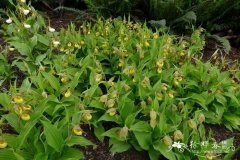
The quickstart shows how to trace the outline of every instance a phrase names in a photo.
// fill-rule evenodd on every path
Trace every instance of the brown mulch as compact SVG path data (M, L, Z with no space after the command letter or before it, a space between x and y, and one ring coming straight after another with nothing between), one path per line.
M81 147L80 148L83 152L85 156L85 160L149 160L148 152L144 151L139 152L132 148L126 152L113 154L109 151L108 140L106 137L104 140L104 142L99 141L96 137L93 132L93 129L90 129L90 128L86 126L82 129L86 132L85 137L92 142L97 145L95 148L91 146L85 148Z

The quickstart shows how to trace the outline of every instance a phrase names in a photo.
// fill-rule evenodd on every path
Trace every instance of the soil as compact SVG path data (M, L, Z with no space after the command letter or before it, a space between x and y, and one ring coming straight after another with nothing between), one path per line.
M149 160L148 154L145 150L140 152L133 149L133 148L123 153L113 154L109 151L108 141L107 137L102 143L94 136L93 131L89 127L85 127L83 131L86 131L85 137L87 138L97 145L95 148L91 147L80 147L83 152L84 152L85 156L85 160ZM221 125L210 125L206 125L206 130L209 131L210 129L213 131L215 140L218 142L229 138L234 137L234 143L235 147L240 146L240 131L235 131L231 132ZM77 16L77 14L66 12L59 13L53 12L48 12L51 22L51 26L58 30L62 28L66 28ZM212 40L207 40L206 46L204 50L203 61L207 61L208 60L212 61L212 56L215 52L219 46ZM240 59L240 50L236 48L232 48L231 52L228 54L222 54L228 59L232 61L236 61ZM3 133L16 133L8 124L1 126ZM15 68L19 81L21 81L25 76ZM233 160L240 160L240 154L238 151L235 155ZM14 53L8 56L9 61L12 61L14 58ZM0 91L7 89L7 84L0 87ZM0 34L0 45L5 44ZM221 54L218 55L221 56Z
M234 142L233 144L235 147L236 149L239 145L240 147L240 132L235 130L232 131L234 132L232 132L225 127L226 126L221 125L217 125L205 124L206 130L209 134L210 129L211 131L212 129L214 138L218 143L221 142L223 140L229 139L230 138L234 138ZM233 160L239 160L240 158L240 153L239 151L234 155Z
M88 127L84 127L83 130L86 132L85 137L90 140L97 145L96 148L89 146L91 147L82 148L81 146L81 150L84 152L85 156L85 160L149 160L148 153L145 151L143 151L139 152L132 148L129 150L125 152L121 153L113 154L109 151L108 140L106 137L103 142L99 141L94 134L92 130Z

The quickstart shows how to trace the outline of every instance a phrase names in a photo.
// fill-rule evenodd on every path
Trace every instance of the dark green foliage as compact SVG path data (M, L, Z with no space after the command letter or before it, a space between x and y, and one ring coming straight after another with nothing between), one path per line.
M87 6L90 11L95 13L99 15L108 16L114 16L128 14L133 11L135 6L141 2L142 1L136 0L131 1L129 0L84 0Z

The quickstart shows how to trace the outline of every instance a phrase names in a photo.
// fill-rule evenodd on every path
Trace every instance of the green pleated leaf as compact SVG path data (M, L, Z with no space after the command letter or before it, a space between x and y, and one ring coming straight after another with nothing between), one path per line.
M49 96L49 97L40 103L36 108L37 108L32 115L30 121L26 123L24 127L22 128L20 133L18 137L18 149L22 148L21 147L24 143L28 135L33 127L35 126L39 119L47 108L50 106L46 104L48 103L47 102L51 100L53 100L56 98L53 96Z
M168 146L167 146L163 143L161 141L157 141L159 142L153 144L154 149L158 151L165 157L170 160L176 160L176 158L174 152L171 150L169 150Z
M78 149L72 148L64 148L63 153L61 156L60 160L80 160L84 158L84 156L82 152Z
M86 146L95 145L94 143L93 143L89 140L81 136L72 136L69 141L66 142L66 145L70 147L74 145Z
M2 150L0 150L0 160L17 160L16 156L15 156L13 151L12 150L4 149Z
M115 153L119 153L124 152L131 148L131 145L125 142L119 141L118 142L113 144L110 150L111 152Z
M152 142L152 138L150 133L143 132L139 132L135 131L134 134L139 144L143 149L148 150Z
M50 84L52 88L53 87L55 90L59 91L60 89L60 84L57 78L51 74L46 72L41 73L43 74L43 75Z
M48 144L52 147L58 152L60 152L64 144L64 140L62 136L62 134L60 130L56 128L57 127L51 124L51 123L46 121L42 121L42 123L44 127L44 135L46 136L46 140Z
M143 121L140 121L136 123L131 126L130 129L132 131L146 132L150 132L151 131L151 127L150 126L147 122Z

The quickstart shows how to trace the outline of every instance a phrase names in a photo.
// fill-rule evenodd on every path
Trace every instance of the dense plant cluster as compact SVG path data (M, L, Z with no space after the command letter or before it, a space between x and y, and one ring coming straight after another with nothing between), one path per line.
M160 30L152 31L144 24L134 23L130 20L112 19L104 20L100 19L95 23L83 23L78 31L73 24L68 29L57 32L50 24L46 24L43 18L29 5L24 2L19 2L16 6L16 12L7 12L8 17L2 27L7 44L0 55L0 76L3 84L9 82L9 89L0 93L1 117L1 124L8 124L14 129L14 133L1 133L0 144L0 159L81 159L85 156L74 146L78 145L82 146L95 145L85 137L84 126L91 126L97 138L102 141L108 136L111 151L115 153L123 152L132 147L139 151L146 150L152 160L156 160L163 156L168 159L211 159L215 156L225 152L226 148L219 149L214 152L203 152L197 153L190 150L181 150L181 144L189 145L193 142L200 143L204 140L210 144L215 143L205 133L204 123L223 124L228 128L240 129L240 104L239 72L223 71L209 63L204 63L199 60L204 46L203 29L194 30L190 38L180 38L166 33ZM13 80L10 73L14 71L14 67L19 69L26 77L18 86ZM6 57L11 54L15 54L15 59L10 63ZM223 142L229 147L232 143L232 138Z

